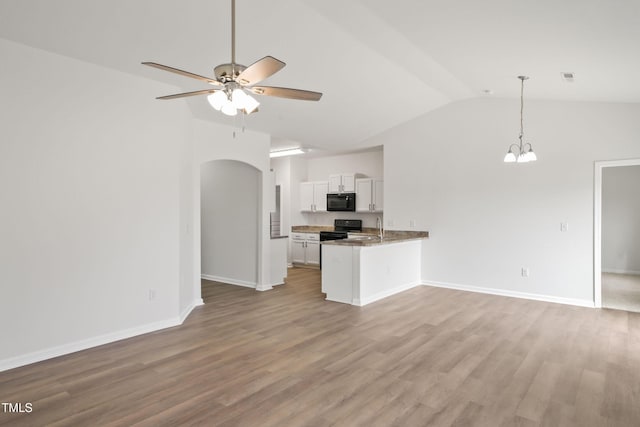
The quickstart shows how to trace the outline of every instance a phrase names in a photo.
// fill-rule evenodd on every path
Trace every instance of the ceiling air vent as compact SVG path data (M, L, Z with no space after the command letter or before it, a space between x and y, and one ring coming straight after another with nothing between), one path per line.
M573 72L561 72L561 76L564 82L574 82L574 78L575 76Z

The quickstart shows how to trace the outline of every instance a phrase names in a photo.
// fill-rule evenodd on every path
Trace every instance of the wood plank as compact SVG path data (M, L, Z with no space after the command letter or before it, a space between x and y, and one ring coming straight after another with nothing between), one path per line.
M428 287L418 287L362 308L325 301L320 289L320 272L316 270L291 268L286 283L266 293L203 280L203 295L206 305L195 309L182 326L141 336L0 373L0 402L33 402L32 414L0 413L0 426L53 425L156 426L161 425L270 426L320 426L335 425L398 426L449 425L482 426L640 426L640 314L592 309Z

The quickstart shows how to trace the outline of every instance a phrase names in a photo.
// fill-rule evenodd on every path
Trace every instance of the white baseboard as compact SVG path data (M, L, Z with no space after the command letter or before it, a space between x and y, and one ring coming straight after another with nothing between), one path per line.
M546 295L521 292L492 288L488 288L473 286L448 283L433 281L423 281L421 285L436 287L475 292L480 293L519 298L532 300L549 302L570 305L593 308L595 307L594 302L589 300L585 300L566 298Z
M374 302L382 299L413 288L422 284L421 282L414 282L412 283L404 284L382 292L377 293L373 295L360 299L353 299L353 305L359 306L363 306Z
M180 323L181 324L182 324L193 310L195 307L204 305L204 300L203 302L202 298L197 298L199 299L194 300L191 304L181 311L179 319Z
M271 290L273 289L271 285L269 284L265 284L267 285L258 285L255 287L256 291L266 291Z
M610 269L608 268L604 269L603 267L602 273L620 274L631 275L640 275L640 271L631 270L617 269Z
M341 303L346 304L357 305L359 304L355 304L355 301L357 300L349 301L345 300L333 299L326 297L325 296L325 300L328 301Z
M34 363L73 353L102 345L111 343L136 336L164 329L181 325L195 307L203 304L202 299L192 301L193 302L181 312L179 316L122 330L58 346L53 347L6 359L0 361L0 372Z
M207 280L214 281L222 283L229 284L246 287L253 288L255 289L257 287L257 283L237 279L227 278L219 276L205 274L201 274L201 278Z

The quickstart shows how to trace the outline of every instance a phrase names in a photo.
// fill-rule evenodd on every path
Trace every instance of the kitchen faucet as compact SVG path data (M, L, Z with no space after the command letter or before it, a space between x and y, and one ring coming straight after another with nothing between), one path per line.
M384 236L382 224L382 221L380 217L377 217L376 226L377 227L379 232L379 236L380 240L382 240Z

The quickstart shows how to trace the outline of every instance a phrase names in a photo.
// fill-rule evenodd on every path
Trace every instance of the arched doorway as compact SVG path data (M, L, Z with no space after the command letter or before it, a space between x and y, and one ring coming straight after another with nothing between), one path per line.
M261 182L261 172L253 166L243 162L232 160L214 160L202 164L200 168L200 226L201 248L201 278L231 284L256 288L259 282L259 259L261 224L260 220L262 187Z

